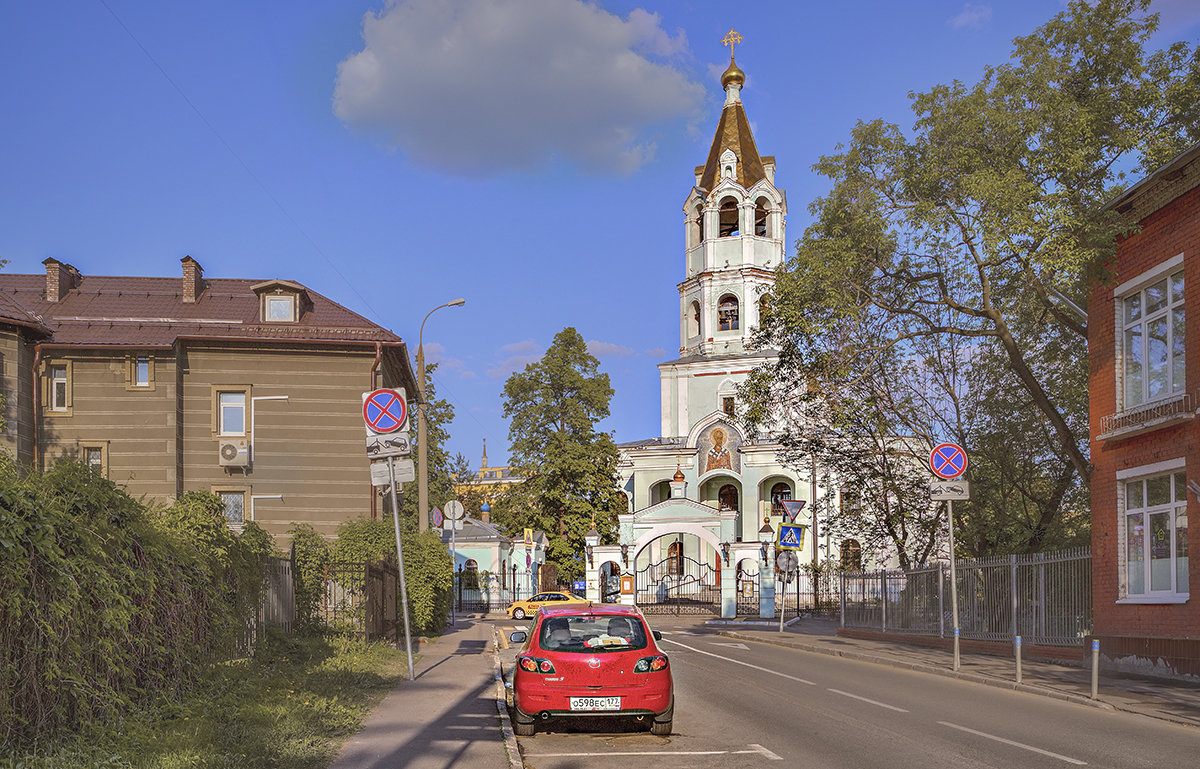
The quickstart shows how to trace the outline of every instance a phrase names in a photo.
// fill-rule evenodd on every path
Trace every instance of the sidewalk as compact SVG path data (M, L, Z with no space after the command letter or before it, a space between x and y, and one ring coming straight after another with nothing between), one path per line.
M443 635L430 644L421 646L414 664L416 680L406 680L393 689L367 719L362 729L346 742L330 769L513 769L523 766L505 713L501 716L504 700L503 687L499 683L492 624L482 617L461 617Z
M888 641L868 640L836 636L837 620L810 616L793 623L780 633L775 620L756 625L748 622L710 623L704 627L723 636L754 641L945 676L1073 702L1078 704L1131 712L1200 728L1200 685L1191 682L1126 675L1100 671L1097 700L1091 700L1091 662L1082 667L1023 659L1022 684L1015 683L1015 659L979 654L960 654L960 671L953 671L953 651Z

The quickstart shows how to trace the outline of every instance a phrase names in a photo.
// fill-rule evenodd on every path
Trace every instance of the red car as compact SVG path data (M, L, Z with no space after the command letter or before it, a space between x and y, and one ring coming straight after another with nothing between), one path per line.
M530 632L518 631L510 635L512 643L524 643L516 661L513 679L513 730L521 737L535 734L537 721L566 717L628 716L640 721L650 720L652 734L670 735L673 721L673 680L668 658L656 644L662 634L651 630L639 610L630 606L588 604L584 605L544 607L537 614Z

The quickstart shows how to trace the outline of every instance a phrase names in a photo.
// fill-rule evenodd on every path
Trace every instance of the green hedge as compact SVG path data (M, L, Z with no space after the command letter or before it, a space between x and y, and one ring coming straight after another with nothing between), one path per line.
M211 662L228 657L252 620L263 589L263 560L271 550L270 538L251 522L239 537L226 527L220 499L209 493L187 493L168 510L151 510L81 464L65 460L47 473L0 472L0 747L18 745L89 720L110 719L147 694L190 686Z

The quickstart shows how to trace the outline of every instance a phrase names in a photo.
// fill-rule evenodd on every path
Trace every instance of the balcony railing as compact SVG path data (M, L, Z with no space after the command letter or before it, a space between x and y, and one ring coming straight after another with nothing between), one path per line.
M1143 433L1175 422L1194 417L1195 411L1193 406L1194 396L1190 393L1180 393L1169 398L1101 417L1100 439L1109 439Z

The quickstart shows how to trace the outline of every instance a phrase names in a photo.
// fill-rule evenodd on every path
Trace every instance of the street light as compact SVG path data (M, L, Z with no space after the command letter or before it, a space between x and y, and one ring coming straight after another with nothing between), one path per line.
M769 554L768 547L774 540L774 529L770 525L768 517L764 517L764 525L759 529L758 538L761 547L762 559L764 563L769 565Z
M417 358L418 364L418 387L419 391L418 410L418 462L419 466L418 483L418 526L420 531L428 530L428 485L427 462L427 433L425 411L426 396L425 391L425 366L423 350L423 330L425 322L434 312L445 307L460 306L465 305L465 298L459 298L434 308L426 315L420 327Z
M599 545L601 537L595 528L593 523L592 528L584 535L588 565L590 566L594 565L593 558L593 548Z

